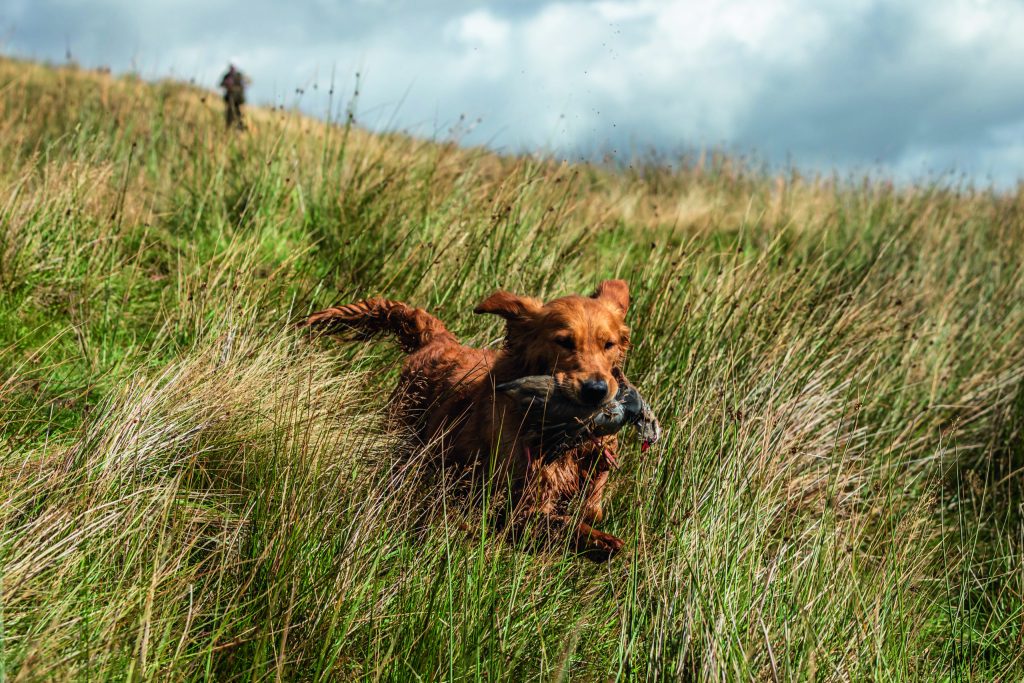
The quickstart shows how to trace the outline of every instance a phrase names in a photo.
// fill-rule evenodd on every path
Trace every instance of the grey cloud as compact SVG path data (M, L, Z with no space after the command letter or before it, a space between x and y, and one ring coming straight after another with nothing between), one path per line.
M979 174L992 170L1004 184L1020 176L1022 157L1006 158L993 132L999 128L1024 123L1024 69L995 69L984 54L993 47L934 45L925 26L920 25L920 14L904 11L876 12L871 21L840 37L805 70L774 75L770 87L747 113L738 144L764 149L771 158L788 153L815 166L880 164L893 169L942 172L955 168Z

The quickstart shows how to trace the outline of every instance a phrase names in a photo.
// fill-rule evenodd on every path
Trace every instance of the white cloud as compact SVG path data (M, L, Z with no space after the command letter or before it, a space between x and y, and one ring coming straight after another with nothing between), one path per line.
M457 40L465 44L475 47L482 47L486 49L502 49L506 46L511 30L509 22L499 19L486 10L475 10L454 20L454 34Z

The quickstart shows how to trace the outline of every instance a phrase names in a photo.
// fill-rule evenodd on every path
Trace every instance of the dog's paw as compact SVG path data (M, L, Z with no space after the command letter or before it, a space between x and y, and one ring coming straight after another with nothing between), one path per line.
M582 554L589 559L598 562L607 562L625 547L625 542L621 539L609 534L596 530L591 529L585 541Z

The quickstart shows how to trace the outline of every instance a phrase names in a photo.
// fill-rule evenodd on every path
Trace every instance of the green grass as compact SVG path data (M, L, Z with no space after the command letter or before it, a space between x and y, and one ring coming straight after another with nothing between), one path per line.
M189 88L0 60L0 663L11 680L291 680L1016 680L1024 675L1024 534L1021 503L1024 448L1024 194L764 174L722 155L688 159L672 168L643 160L616 168L512 157L312 121L290 112L253 110L249 135L224 135L217 98ZM467 535L457 500L403 471L410 466L384 416L401 356L390 344L310 344L290 324L317 306L383 294L433 310L467 343L496 344L501 325L469 312L496 287L546 297L588 290L607 277L626 277L632 287L630 375L654 404L667 435L644 456L632 439L613 483L602 528L628 540L627 551L608 566L594 566L563 551L519 551L483 524Z

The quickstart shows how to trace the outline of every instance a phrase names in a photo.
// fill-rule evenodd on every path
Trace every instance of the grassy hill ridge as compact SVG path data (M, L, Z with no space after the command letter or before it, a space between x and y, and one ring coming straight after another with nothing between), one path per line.
M1024 603L1021 467L1024 463L1024 198L1018 193L767 175L718 154L669 165L642 160L620 168L519 157L315 121L291 112L251 108L249 134L226 134L216 96L192 87L0 59L0 567L2 665L11 679L424 680L811 680L1020 678ZM519 553L486 529L468 537L457 524L463 513L395 471L394 442L383 415L400 356L387 344L308 344L289 324L315 306L381 294L427 307L470 343L495 344L501 325L469 314L496 287L547 297L589 289L611 276L625 277L632 287L630 375L651 398L667 432L664 444L644 455L630 442L601 527L629 540L629 552L608 567L593 567L565 553Z

